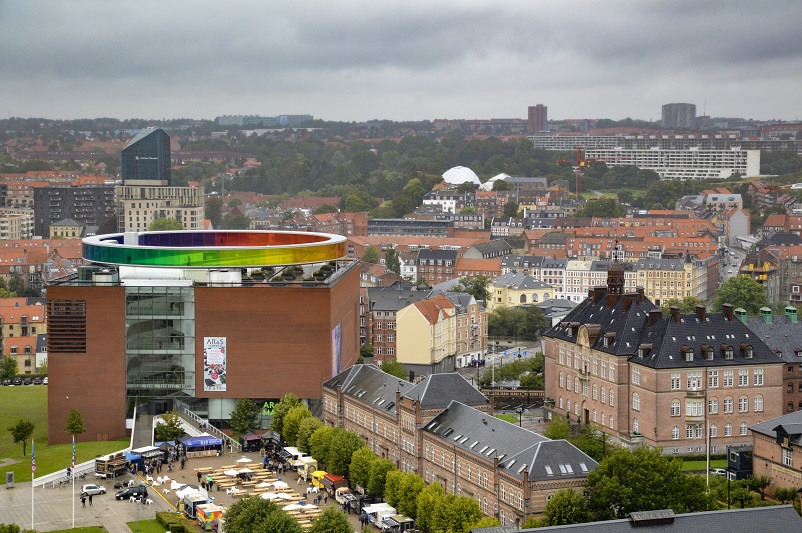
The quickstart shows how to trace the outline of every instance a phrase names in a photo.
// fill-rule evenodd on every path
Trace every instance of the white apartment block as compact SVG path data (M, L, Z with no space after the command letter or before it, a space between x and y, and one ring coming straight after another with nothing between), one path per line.
M204 189L200 187L174 187L135 185L123 185L115 188L115 201L118 220L118 231L124 232L145 231L152 222L159 218L177 219L182 222L185 230L200 230L204 229L205 207Z
M726 179L736 172L745 177L760 176L760 151L735 149L725 150L702 150L693 148L685 150L659 149L630 149L616 148L614 149L590 149L585 152L586 159L603 162L609 166L632 166L657 172L662 179Z
M34 233L34 218L32 210L12 209L0 209L0 240L10 240L29 239L33 237Z

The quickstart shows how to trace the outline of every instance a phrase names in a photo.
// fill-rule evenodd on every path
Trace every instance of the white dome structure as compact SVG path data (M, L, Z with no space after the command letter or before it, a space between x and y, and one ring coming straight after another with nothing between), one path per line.
M470 168L459 166L450 169L443 174L443 178L448 184L455 185L459 185L465 183L472 183L479 186L481 183L478 177Z
M507 173L501 173L491 178L486 182L480 186L480 189L486 191L491 191L493 188L495 182L499 180L504 180L510 177Z

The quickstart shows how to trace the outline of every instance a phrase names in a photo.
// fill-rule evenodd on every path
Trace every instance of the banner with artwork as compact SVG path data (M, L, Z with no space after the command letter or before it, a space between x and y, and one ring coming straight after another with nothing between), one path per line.
M342 323L338 323L332 330L332 377L339 374L342 370Z
M204 391L226 391L226 337L204 337Z

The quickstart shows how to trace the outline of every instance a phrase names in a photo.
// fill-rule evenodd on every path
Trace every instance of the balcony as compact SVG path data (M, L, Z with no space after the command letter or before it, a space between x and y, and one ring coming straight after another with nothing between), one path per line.
M686 415L684 418L686 424L694 424L703 423L705 420L705 416L704 414L694 415Z
M705 396L705 390L701 389L703 390L690 390L686 391L686 397L689 398L704 398Z

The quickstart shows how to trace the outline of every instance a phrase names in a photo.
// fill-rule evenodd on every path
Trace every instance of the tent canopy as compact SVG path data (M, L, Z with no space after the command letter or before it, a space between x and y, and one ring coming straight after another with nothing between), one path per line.
M188 436L181 439L179 441L187 447L213 446L217 446L222 444L222 439L206 434L195 436Z

